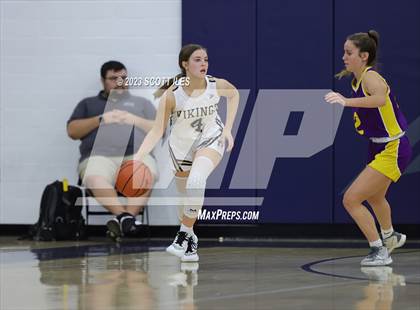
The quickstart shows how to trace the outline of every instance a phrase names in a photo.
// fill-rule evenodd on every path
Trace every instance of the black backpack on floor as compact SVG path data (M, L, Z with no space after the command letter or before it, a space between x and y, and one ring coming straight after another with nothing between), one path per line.
M47 185L43 192L41 200L39 218L36 224L31 227L29 231L29 238L35 240L41 241L62 240L81 240L86 238L86 230L85 221L82 215L82 205L76 205L76 200L83 197L82 190L78 187L68 185L66 180L62 182L58 180L48 185Z

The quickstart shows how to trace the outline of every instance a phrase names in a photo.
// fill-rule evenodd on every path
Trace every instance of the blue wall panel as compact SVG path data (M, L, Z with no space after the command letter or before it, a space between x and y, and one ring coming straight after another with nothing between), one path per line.
M332 39L333 35L332 26L332 1L318 0L314 1L300 0L288 1L257 1L257 85L259 90L264 89L330 89L332 85ZM332 223L332 215L333 167L332 163L333 155L331 147L321 153L310 158L296 159L278 159L272 173L269 185L266 192L264 203L261 209L261 222ZM283 132L266 134L272 136L281 136Z
M256 41L255 31L256 33L255 12L256 0L214 0L210 1L202 0L182 0L182 44L197 43L203 45L208 49L209 59L209 74L219 77L225 78L234 83L236 87L245 89L254 88L256 77L256 68L255 57Z
M283 0L281 1L257 1L257 41L258 45L257 54L258 58L257 65L257 83L259 89L316 89L331 88L333 64L332 59L332 40L333 36L332 1L320 0Z

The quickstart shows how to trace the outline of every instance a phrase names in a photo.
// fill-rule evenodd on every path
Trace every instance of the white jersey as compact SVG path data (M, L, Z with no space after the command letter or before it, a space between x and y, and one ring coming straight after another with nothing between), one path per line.
M223 141L219 141L223 130L223 125L218 113L218 105L221 97L217 94L216 81L212 76L205 76L207 85L206 89L199 97L191 97L187 95L181 86L174 88L173 92L175 99L175 108L170 117L170 133L169 140L170 152L173 160L187 166L192 163L192 155L198 149L208 147L216 149L219 153L223 154L224 148ZM177 170L183 170L178 167L174 164Z

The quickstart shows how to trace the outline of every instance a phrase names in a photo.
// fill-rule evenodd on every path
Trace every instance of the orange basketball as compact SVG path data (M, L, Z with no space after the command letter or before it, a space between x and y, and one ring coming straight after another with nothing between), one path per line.
M130 160L124 162L121 166L118 172L115 187L118 192L127 197L137 197L141 196L145 193L152 188L153 182L153 176L149 168L145 165L138 161Z

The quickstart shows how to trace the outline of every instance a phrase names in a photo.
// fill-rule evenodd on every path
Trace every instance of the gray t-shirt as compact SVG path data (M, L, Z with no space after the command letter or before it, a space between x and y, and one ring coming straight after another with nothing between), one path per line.
M81 156L80 161L92 155L115 156L132 155L137 151L144 139L146 133L142 129L124 124L105 124L102 122L99 128L95 129L81 139L80 150ZM74 120L94 117L115 109L127 111L133 114L146 119L151 120L155 120L156 111L152 103L148 100L144 98L132 95L127 91L119 95L114 91L110 96L106 97L102 90L97 96L83 99L75 108L67 124Z

